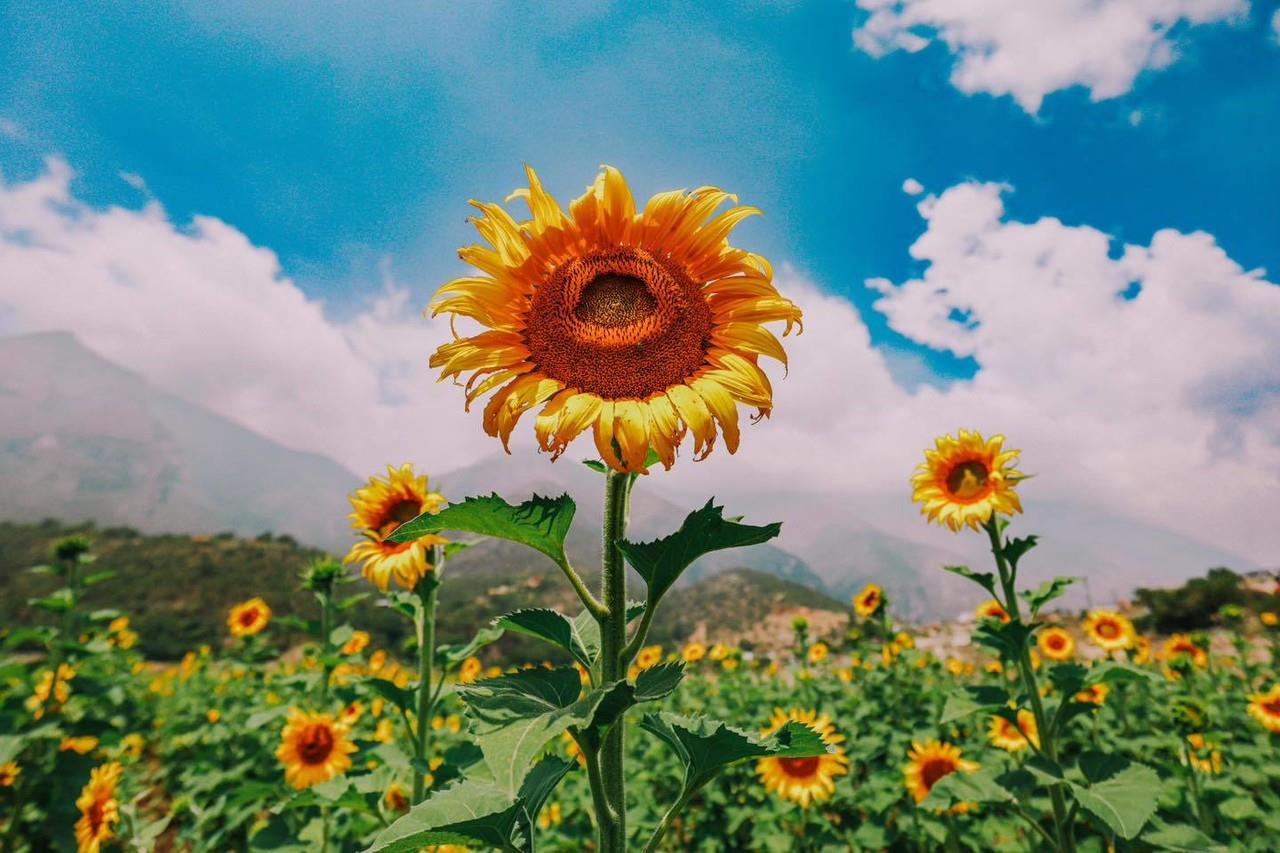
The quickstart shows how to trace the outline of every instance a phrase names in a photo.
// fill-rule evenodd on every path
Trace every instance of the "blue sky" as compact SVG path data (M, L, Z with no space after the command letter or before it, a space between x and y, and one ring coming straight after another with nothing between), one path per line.
M905 250L921 231L920 217L900 185L911 176L933 193L967 179L1008 183L1017 189L1004 199L1011 218L1059 217L1068 224L1086 222L1126 242L1146 243L1157 228L1207 231L1244 268L1280 269L1280 155L1280 49L1268 32L1274 3L1255 3L1246 20L1202 26L1174 25L1177 61L1139 76L1130 93L1095 103L1080 86L1051 94L1035 116L1006 96L960 92L947 78L955 59L943 44L876 58L854 48L852 34L868 14L844 2L757 4L558 4L549 12L534 4L467 4L465 16L396 4L204 3L193 4L11 2L0 6L0 115L22 130L0 138L0 168L11 182L39 173L44 156L60 152L77 172L76 193L93 204L141 205L146 197L117 177L120 171L141 175L150 194L180 223L199 213L217 216L279 254L286 273L340 315L380 288L380 264L421 298L459 268L452 250L471 239L466 198L500 199L521 180L521 163L532 163L562 198L580 191L601 161L621 167L641 197L672 186L721 185L764 209L767 217L742 225L740 238L866 309L875 296L862 283L874 275L899 280L919 271ZM968 375L972 363L911 342L890 330L878 312L862 310L874 342L922 354L943 375Z

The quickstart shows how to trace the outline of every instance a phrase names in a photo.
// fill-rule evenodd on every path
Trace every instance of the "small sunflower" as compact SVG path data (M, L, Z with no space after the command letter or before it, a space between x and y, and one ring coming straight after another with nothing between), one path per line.
M849 762L840 744L846 739L837 732L829 717L812 710L802 710L795 708L785 711L779 708L774 711L770 724L763 732L766 736L775 732L790 721L800 722L818 733L832 751L822 755L800 758L772 756L760 759L756 766L756 772L767 791L776 792L780 797L807 808L811 803L826 801L835 790L835 779L848 773Z
M829 647L824 643L820 642L816 642L808 649L807 658L810 664L818 664L825 660L829 653Z
M1222 755L1216 744L1208 741L1200 733L1194 733L1187 736L1189 748L1187 757L1192 768L1200 773L1208 775L1216 775L1222 772L1223 764Z
M242 637L258 634L266 628L271 618L272 612L268 604L260 597L256 597L232 607L227 618L227 624L231 634L237 637Z
M856 614L861 618L867 619L875 615L883 604L884 598L882 589L874 583L868 583L854 598L852 603Z
M411 805L408 792L398 781L392 780L388 785L383 794L383 803L390 812L400 812L407 811Z
M113 826L120 818L116 791L122 771L122 764L111 762L95 768L91 771L89 779L75 803L81 814L74 829L78 853L98 853L104 843L113 837Z
M641 671L649 669L661 662L663 657L663 649L661 645L651 645L640 649L635 658L635 667Z
M961 750L955 745L935 740L929 740L925 742L913 742L913 746L908 754L909 762L904 769L906 786L917 803L922 802L928 795L933 786L941 779L954 772L974 772L980 768L977 763L963 759Z
M1162 649L1164 658L1171 662L1182 660L1190 663L1199 668L1205 667L1208 662L1207 652L1200 646L1194 642L1190 636L1185 634L1172 634L1164 643Z
M1102 705L1105 701L1110 691L1110 687L1105 683L1095 683L1087 687L1076 693L1074 697L1077 702L1096 705Z
M346 739L347 727L334 721L331 715L305 712L292 708L282 733L281 742L275 754L285 768L286 781L296 789L303 789L345 773L352 765L350 754L357 748Z
M429 359L444 380L471 374L465 389L466 405L493 391L483 416L484 431L506 445L522 414L542 404L534 427L540 448L556 459L579 434L591 428L600 457L616 471L642 472L650 447L668 469L687 431L693 434L695 460L707 457L721 432L730 454L739 446L738 404L754 407L762 418L772 410L772 387L758 363L762 355L787 363L782 345L765 324L784 321L787 333L801 322L801 311L774 288L770 264L761 257L728 245L728 233L742 220L761 211L737 205L714 217L717 208L736 197L712 187L659 193L638 211L622 173L606 165L583 196L571 202L567 215L528 168L529 187L511 195L526 200L533 218L520 223L499 205L471 201L482 214L471 221L490 246L472 245L458 253L481 273L445 283L430 310L476 321L487 330L443 344Z
M1280 733L1280 683L1276 683L1267 692L1251 695L1247 710L1250 715L1269 731L1275 733Z
M353 511L349 516L351 524L366 538L352 547L345 558L346 563L361 562L363 575L385 593L392 577L405 589L412 589L423 576L433 570L431 555L433 546L445 544L447 540L435 534L429 534L410 542L396 544L386 541L387 537L402 524L427 512L437 512L445 503L443 496L428 489L427 475L415 475L411 465L407 464L397 468L389 466L386 480L373 475L366 485L356 490L349 498Z
M16 762L10 761L0 764L0 788L5 787L13 787L21 773L21 768Z
M1075 641L1071 634L1064 629L1056 626L1050 626L1041 631L1037 640L1037 645L1041 653L1050 660L1060 662L1069 660L1074 656L1075 648Z
M1020 452L1003 450L1004 437L998 434L985 441L980 433L960 430L956 439L949 435L936 439L935 448L925 451L925 462L918 467L912 478L913 490L912 500L922 504L921 513L956 532L965 524L975 530L997 513L1011 514L1023 511L1014 487L1025 477L1010 465Z
M690 642L684 646L681 652L682 659L687 663L695 663L701 661L706 655L707 650L704 644L699 642Z
M469 684L475 682L483 673L483 663L475 656L466 658L460 667L458 679L461 684Z
M1259 620L1264 627L1274 628L1280 625L1280 617L1275 612L1268 611L1260 613Z
M356 655L362 653L364 649L368 646L371 640L371 636L368 631L360 630L355 630L340 650L343 655Z
M1141 636L1136 636L1135 642L1131 650L1132 662L1136 664L1143 664L1147 663L1151 660L1152 650L1152 643L1149 637Z
M1017 726L1001 715L993 715L989 724L988 735L991 744L1003 750L1013 753L1024 749L1030 744L1039 747L1039 736L1037 724L1033 713L1025 708L1017 711Z
M1010 622L1010 616L1002 605L997 601L993 599L980 604L975 610L975 616L979 621L988 620L988 619L1006 623Z
M1118 651L1131 648L1135 645L1137 637L1136 631L1131 621L1126 617L1113 611L1105 610L1095 610L1088 614L1083 624L1083 629L1093 643L1107 652Z
M733 649L728 645L721 643L714 643L708 653L709 658L713 661L719 662L724 660L732 655Z

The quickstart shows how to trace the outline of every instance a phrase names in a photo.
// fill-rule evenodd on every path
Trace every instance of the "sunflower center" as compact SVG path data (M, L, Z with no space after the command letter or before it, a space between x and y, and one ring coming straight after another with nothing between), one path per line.
M312 765L321 764L328 758L334 747L334 740L333 733L327 725L319 724L308 725L299 739L297 749L298 753L304 763Z
M1266 712L1268 714L1274 716L1280 716L1280 698L1268 701L1262 703L1262 707Z
M414 499L403 499L391 505L384 513L381 528L385 536L402 524L415 518L421 514L421 502Z
M954 497L962 500L975 498L984 493L988 486L989 480L989 469L983 462L972 460L956 465L946 477L946 482L948 489Z
M1049 647L1055 650L1060 650L1065 646L1065 642L1062 637L1055 635L1051 635L1048 639L1048 643Z
M1111 622L1101 622L1096 626L1096 630L1099 636L1104 639L1114 639L1119 636L1119 630L1118 626Z
M620 246L567 260L554 269L532 295L526 322L525 337L531 360L543 374L568 386L609 399L645 399L689 378L706 364L713 318L699 283L692 280L684 269L636 247Z
M609 328L623 327L637 323L653 315L659 306L643 280L633 276L605 273L591 280L584 289L574 310L575 317L583 322Z
M813 756L811 757L794 758L786 757L778 759L779 766L785 774L794 778L811 778L820 764L820 757Z
M951 760L943 758L937 758L926 761L921 768L921 778L926 788L931 789L936 782L955 770L955 765Z
M243 626L250 626L254 624L257 619L257 613L256 609L251 608L244 611L240 614L240 624Z

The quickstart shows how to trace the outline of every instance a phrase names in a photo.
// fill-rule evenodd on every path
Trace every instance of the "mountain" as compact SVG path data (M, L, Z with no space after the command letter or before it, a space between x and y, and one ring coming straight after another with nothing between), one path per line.
M309 544L337 548L348 542L345 495L358 483L353 474L323 456L288 449L235 423L149 385L143 378L100 357L67 333L45 333L0 339L0 518L33 521L48 517L132 526L148 532L212 533L225 530L251 536L266 531L287 533Z

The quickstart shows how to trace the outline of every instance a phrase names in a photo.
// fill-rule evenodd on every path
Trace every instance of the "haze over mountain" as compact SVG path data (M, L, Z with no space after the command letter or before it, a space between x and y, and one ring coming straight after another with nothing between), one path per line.
M47 517L137 527L147 532L277 532L340 554L350 545L346 497L360 478L325 456L295 451L161 390L85 348L69 333L46 333L0 340L0 518L27 522ZM978 598L972 585L940 569L954 563L984 564L983 538L972 534L956 536L922 523L905 494L849 495L811 491L794 482L786 490L735 490L714 496L730 515L743 515L748 523L784 522L781 536L773 543L711 555L692 567L685 583L740 567L784 578L843 599L871 579L885 586L901 614L914 618L950 617L970 610ZM1017 532L1039 532L1043 545L1024 561L1028 581L1065 573L1091 579L1066 600L1073 605L1114 600L1140 585L1172 585L1218 564L1244 571L1256 567L1249 561L1169 531L1077 505L1028 500L1028 515L1017 520ZM585 568L596 564L599 554L601 476L579 463L591 448L583 443L555 464L534 453L496 454L432 477L432 484L451 498L496 491L515 502L533 493L572 493L579 507L569 542L570 555ZM658 470L638 482L633 501L630 534L639 540L665 535L712 495L695 493ZM508 543L491 542L461 554L458 566L503 581L554 571L550 562Z

